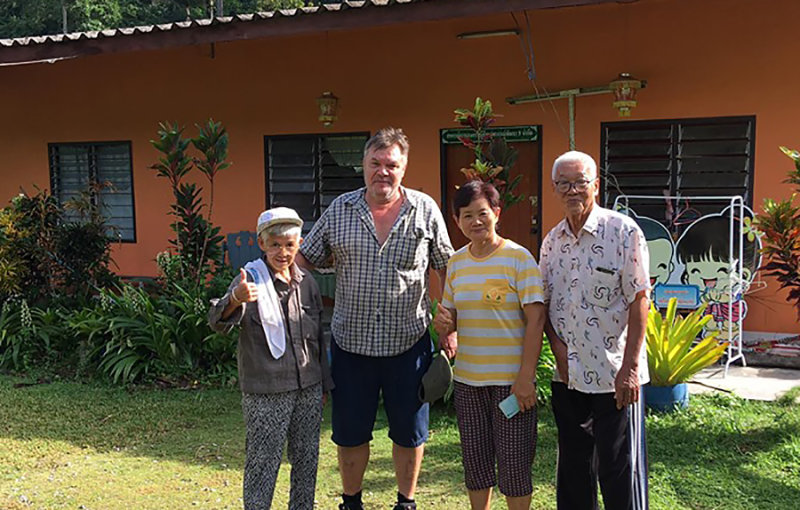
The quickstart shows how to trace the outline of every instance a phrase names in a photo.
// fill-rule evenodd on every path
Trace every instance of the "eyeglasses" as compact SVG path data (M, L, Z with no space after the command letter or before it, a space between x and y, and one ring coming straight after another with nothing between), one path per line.
M578 192L585 192L588 188L590 184L596 180L596 179L586 180L584 179L573 182L565 181L557 181L555 184L556 190L560 193L565 194L570 192L573 188Z

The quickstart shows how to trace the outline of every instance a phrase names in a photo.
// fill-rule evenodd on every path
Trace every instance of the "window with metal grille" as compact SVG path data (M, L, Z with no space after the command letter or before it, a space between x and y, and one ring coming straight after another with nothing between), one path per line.
M336 197L345 192L354 190L364 185L362 163L364 146L368 138L368 133L353 133L349 134L265 136L266 186L267 207L287 206L295 209L304 221L304 232L309 231L322 213Z
M131 147L131 142L99 142L97 143L67 143L49 144L49 152L51 187L53 195L63 204L72 199L78 199L83 192L89 192L92 204L98 206L109 226L110 235L125 242L136 242ZM67 215L77 220L79 215L68 211Z
M752 206L752 192L755 137L755 116L602 123L601 173L603 180L605 205L610 207L618 195L722 196L742 195L746 204ZM637 214L658 218L664 217L664 203L649 201L637 206ZM717 212L728 204L727 200L698 202L692 206L701 213Z

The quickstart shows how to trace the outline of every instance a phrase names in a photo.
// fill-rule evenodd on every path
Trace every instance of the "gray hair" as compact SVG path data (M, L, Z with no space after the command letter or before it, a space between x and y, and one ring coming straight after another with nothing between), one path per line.
M598 177L597 170L597 165L593 158L587 154L579 151L568 151L557 158L553 163L551 179L555 181L558 168L563 165L570 164L579 164L589 179L595 179Z
M408 139L401 128L385 127L376 132L366 143L364 149L364 155L372 149L379 150L391 148L395 145L399 147L401 154L407 157L409 152L410 145Z
M259 237L265 244L270 236L300 236L302 232L301 227L288 223L278 223L266 228L260 232Z

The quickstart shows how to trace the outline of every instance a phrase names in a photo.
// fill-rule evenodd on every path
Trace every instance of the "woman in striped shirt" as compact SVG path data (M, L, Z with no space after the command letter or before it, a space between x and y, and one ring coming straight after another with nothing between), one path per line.
M541 347L545 313L540 269L528 250L511 240L502 238L495 229L501 212L499 193L491 184L472 180L455 193L453 208L457 224L470 243L455 253L449 261L444 292L434 325L441 336L458 331L458 345L454 372L455 386L454 396L461 440L465 480L473 510L489 510L493 485L506 497L509 509L529 509L532 491L531 468L535 453L537 425L535 375ZM511 395L515 396L520 412L508 419L497 405Z

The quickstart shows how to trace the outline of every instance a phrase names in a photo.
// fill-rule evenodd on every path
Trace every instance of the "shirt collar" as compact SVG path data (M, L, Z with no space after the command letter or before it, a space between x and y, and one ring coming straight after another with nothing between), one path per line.
M300 283L303 279L303 272L299 268L295 261L290 267L291 280L290 285L292 287ZM266 254L262 256L269 272L271 278L275 281L283 281L278 279L275 273L269 265L266 258Z
M354 206L365 211L369 211L369 206L366 200L366 187L362 187L355 193L345 198L345 204ZM408 189L401 185L400 185L399 189L404 199L400 209L401 214L408 209L416 209L418 204L418 198L414 193L409 193Z
M581 229L582 230L596 237L597 236L600 219L600 211L601 207L596 203L594 203L591 211L584 224ZM570 229L568 220L564 218L557 227L559 236L569 235L570 236L575 237Z
M589 216L581 229L586 231L594 236L597 236L600 219L600 206L596 203L594 203L591 211Z
M290 268L291 277L293 283L299 284L303 279L303 272L299 268L295 261Z

